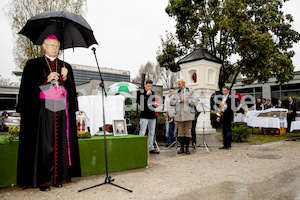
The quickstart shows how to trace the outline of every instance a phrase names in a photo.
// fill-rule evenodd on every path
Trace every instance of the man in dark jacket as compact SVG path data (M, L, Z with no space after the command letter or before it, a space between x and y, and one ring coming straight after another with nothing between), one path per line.
M19 93L18 106L17 111L21 113L21 122L19 140L17 179L17 184L24 188L34 188L38 187L42 191L49 191L51 186L62 187L62 184L71 181L71 177L77 176L81 176L81 172L79 154L76 126L76 117L75 113L78 109L75 84L71 66L67 63L65 63L57 58L60 43L54 35L50 35L44 40L43 47L45 51L45 56L27 61L26 65L23 72Z
M291 124L292 121L295 121L297 108L297 104L294 102L292 97L290 96L288 100L289 100L288 111L287 119L288 123L288 128L287 132L290 132Z
M147 80L145 84L144 85L145 89L142 91L138 93L138 103L139 103L141 107L140 122L140 130L139 135L140 135L144 136L148 127L149 148L150 153L155 154L159 154L159 152L154 149L154 144L153 146L154 140L156 122L155 109L158 105L155 102L155 92L151 90L153 83L151 80Z
M232 133L231 126L233 118L233 112L231 106L230 92L230 88L227 86L223 86L222 90L223 94L223 97L222 102L220 108L222 112L222 116L217 118L217 122L221 122L223 139L223 147L218 148L220 149L224 149L229 150L231 149L232 136Z

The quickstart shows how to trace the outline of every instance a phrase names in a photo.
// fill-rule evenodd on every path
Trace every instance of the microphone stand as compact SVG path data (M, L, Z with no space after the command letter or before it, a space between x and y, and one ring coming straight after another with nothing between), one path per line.
M140 126L139 123L140 117L138 109L138 104L140 104L140 95L144 90L145 74L142 74L141 87L139 87L139 90L137 92L136 107L136 114L137 124L136 129L134 133L135 135L139 135L140 130Z
M105 158L106 176L105 180L103 183L92 186L84 189L78 190L78 192L80 192L96 187L106 184L110 184L112 185L128 191L131 192L133 191L126 188L120 186L113 183L111 182L115 180L110 178L112 177L108 175L107 155L106 138L105 120L104 100L104 94L106 98L107 96L107 94L105 90L104 83L98 62L96 54L96 50L93 46L92 50L94 54L100 77L100 81L99 85L102 89L102 100L103 118L103 122L104 140Z
M136 115L137 123L136 128L134 134L135 135L139 135L140 129L139 122L139 118L140 116L138 110L138 98L140 98L139 94L140 94L137 90L136 108ZM140 91L143 89L139 88L139 92Z

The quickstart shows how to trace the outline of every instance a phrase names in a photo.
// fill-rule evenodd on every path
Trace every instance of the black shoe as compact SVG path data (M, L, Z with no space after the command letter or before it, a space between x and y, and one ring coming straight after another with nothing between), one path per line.
M48 186L43 186L39 187L40 191L50 191L50 187Z
M61 184L56 184L52 186L55 187L60 188L64 186Z
M192 146L195 150L196 148L196 143L193 143Z
M158 154L161 153L155 150L151 150L150 153L151 154Z
M230 150L231 149L230 145L229 147L226 147L226 150Z
M227 147L223 146L218 149L227 149L225 148Z
M184 153L184 149L183 148L179 148L181 149L178 151L178 154L180 154Z
M186 148L186 154L190 154L190 152L188 148Z

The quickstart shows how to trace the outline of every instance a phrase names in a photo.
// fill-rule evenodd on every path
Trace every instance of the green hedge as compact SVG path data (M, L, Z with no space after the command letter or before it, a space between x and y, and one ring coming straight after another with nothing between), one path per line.
M247 125L247 123L241 122L236 122L232 123L232 135L233 141L237 142L241 142L249 138L251 134L252 130Z

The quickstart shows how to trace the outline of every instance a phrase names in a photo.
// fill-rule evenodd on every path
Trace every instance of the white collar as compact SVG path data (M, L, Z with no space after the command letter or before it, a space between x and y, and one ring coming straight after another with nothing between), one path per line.
M54 57L49 57L49 56L45 54L45 56L49 59L51 60L49 61L53 61L57 58L56 57L52 58Z

